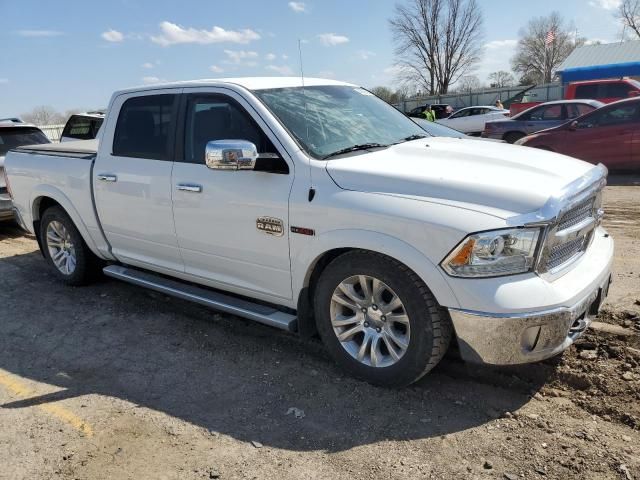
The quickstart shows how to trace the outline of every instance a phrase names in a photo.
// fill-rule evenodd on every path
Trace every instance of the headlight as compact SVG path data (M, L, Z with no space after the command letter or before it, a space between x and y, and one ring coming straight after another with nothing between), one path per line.
M535 264L536 249L540 235L540 228L524 228L522 229L509 229L484 232L469 235L442 261L441 266L449 275L457 277L491 277L523 273L531 271Z

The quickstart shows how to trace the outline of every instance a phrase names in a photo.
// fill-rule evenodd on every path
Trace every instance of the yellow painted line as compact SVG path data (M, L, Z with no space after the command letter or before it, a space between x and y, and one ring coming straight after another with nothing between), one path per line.
M89 437L93 436L93 428L86 422L69 410L59 405L49 403L38 405L38 408L51 415L61 421L68 424L77 430ZM17 396L24 398L34 397L38 394L30 388L17 376L0 369L0 385L4 386L7 390Z

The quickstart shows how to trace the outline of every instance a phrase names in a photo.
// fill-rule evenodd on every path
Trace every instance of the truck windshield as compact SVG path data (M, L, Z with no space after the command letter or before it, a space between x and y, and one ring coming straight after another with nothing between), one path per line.
M8 128L0 128L0 156L5 156L9 150L21 146L47 143L51 143L42 131L36 128L22 127L10 127Z
M254 92L281 122L296 139L305 151L316 158L322 159L330 157L341 151L374 145L382 147L427 136L423 130L403 114L382 100L364 89L351 86L340 85L336 86L319 86L284 88L260 90Z

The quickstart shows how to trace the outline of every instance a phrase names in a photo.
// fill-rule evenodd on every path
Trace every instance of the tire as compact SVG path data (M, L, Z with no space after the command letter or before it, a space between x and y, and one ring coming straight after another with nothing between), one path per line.
M435 298L419 277L405 265L384 255L362 250L356 250L345 253L333 260L320 275L314 296L314 306L317 329L328 351L337 364L352 375L373 384L386 387L402 387L415 382L436 366L445 354L452 336L452 327L449 319L441 310ZM379 292L369 296L370 302L366 302L367 292ZM352 298L358 298L362 304L357 304ZM398 298L401 307L396 307Z
M510 132L506 134L505 135L503 139L507 142L511 144L515 143L517 141L526 136L524 133L520 132Z
M96 278L100 272L101 262L89 249L68 214L59 205L47 209L42 217L40 225L40 238L45 258L58 278L68 285L75 286L86 285Z

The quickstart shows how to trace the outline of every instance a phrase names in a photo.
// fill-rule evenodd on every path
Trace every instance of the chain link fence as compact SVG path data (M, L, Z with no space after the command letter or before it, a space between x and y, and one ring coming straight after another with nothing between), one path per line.
M496 88L489 88L466 93L455 93L432 96L426 96L418 97L403 101L395 106L405 113L417 107L427 104L449 104L455 109L479 105L493 105L499 98L503 103L523 91L527 87L519 86ZM551 83L534 87L525 94L525 101L540 102L544 102L562 99L564 94L563 85L559 83Z

